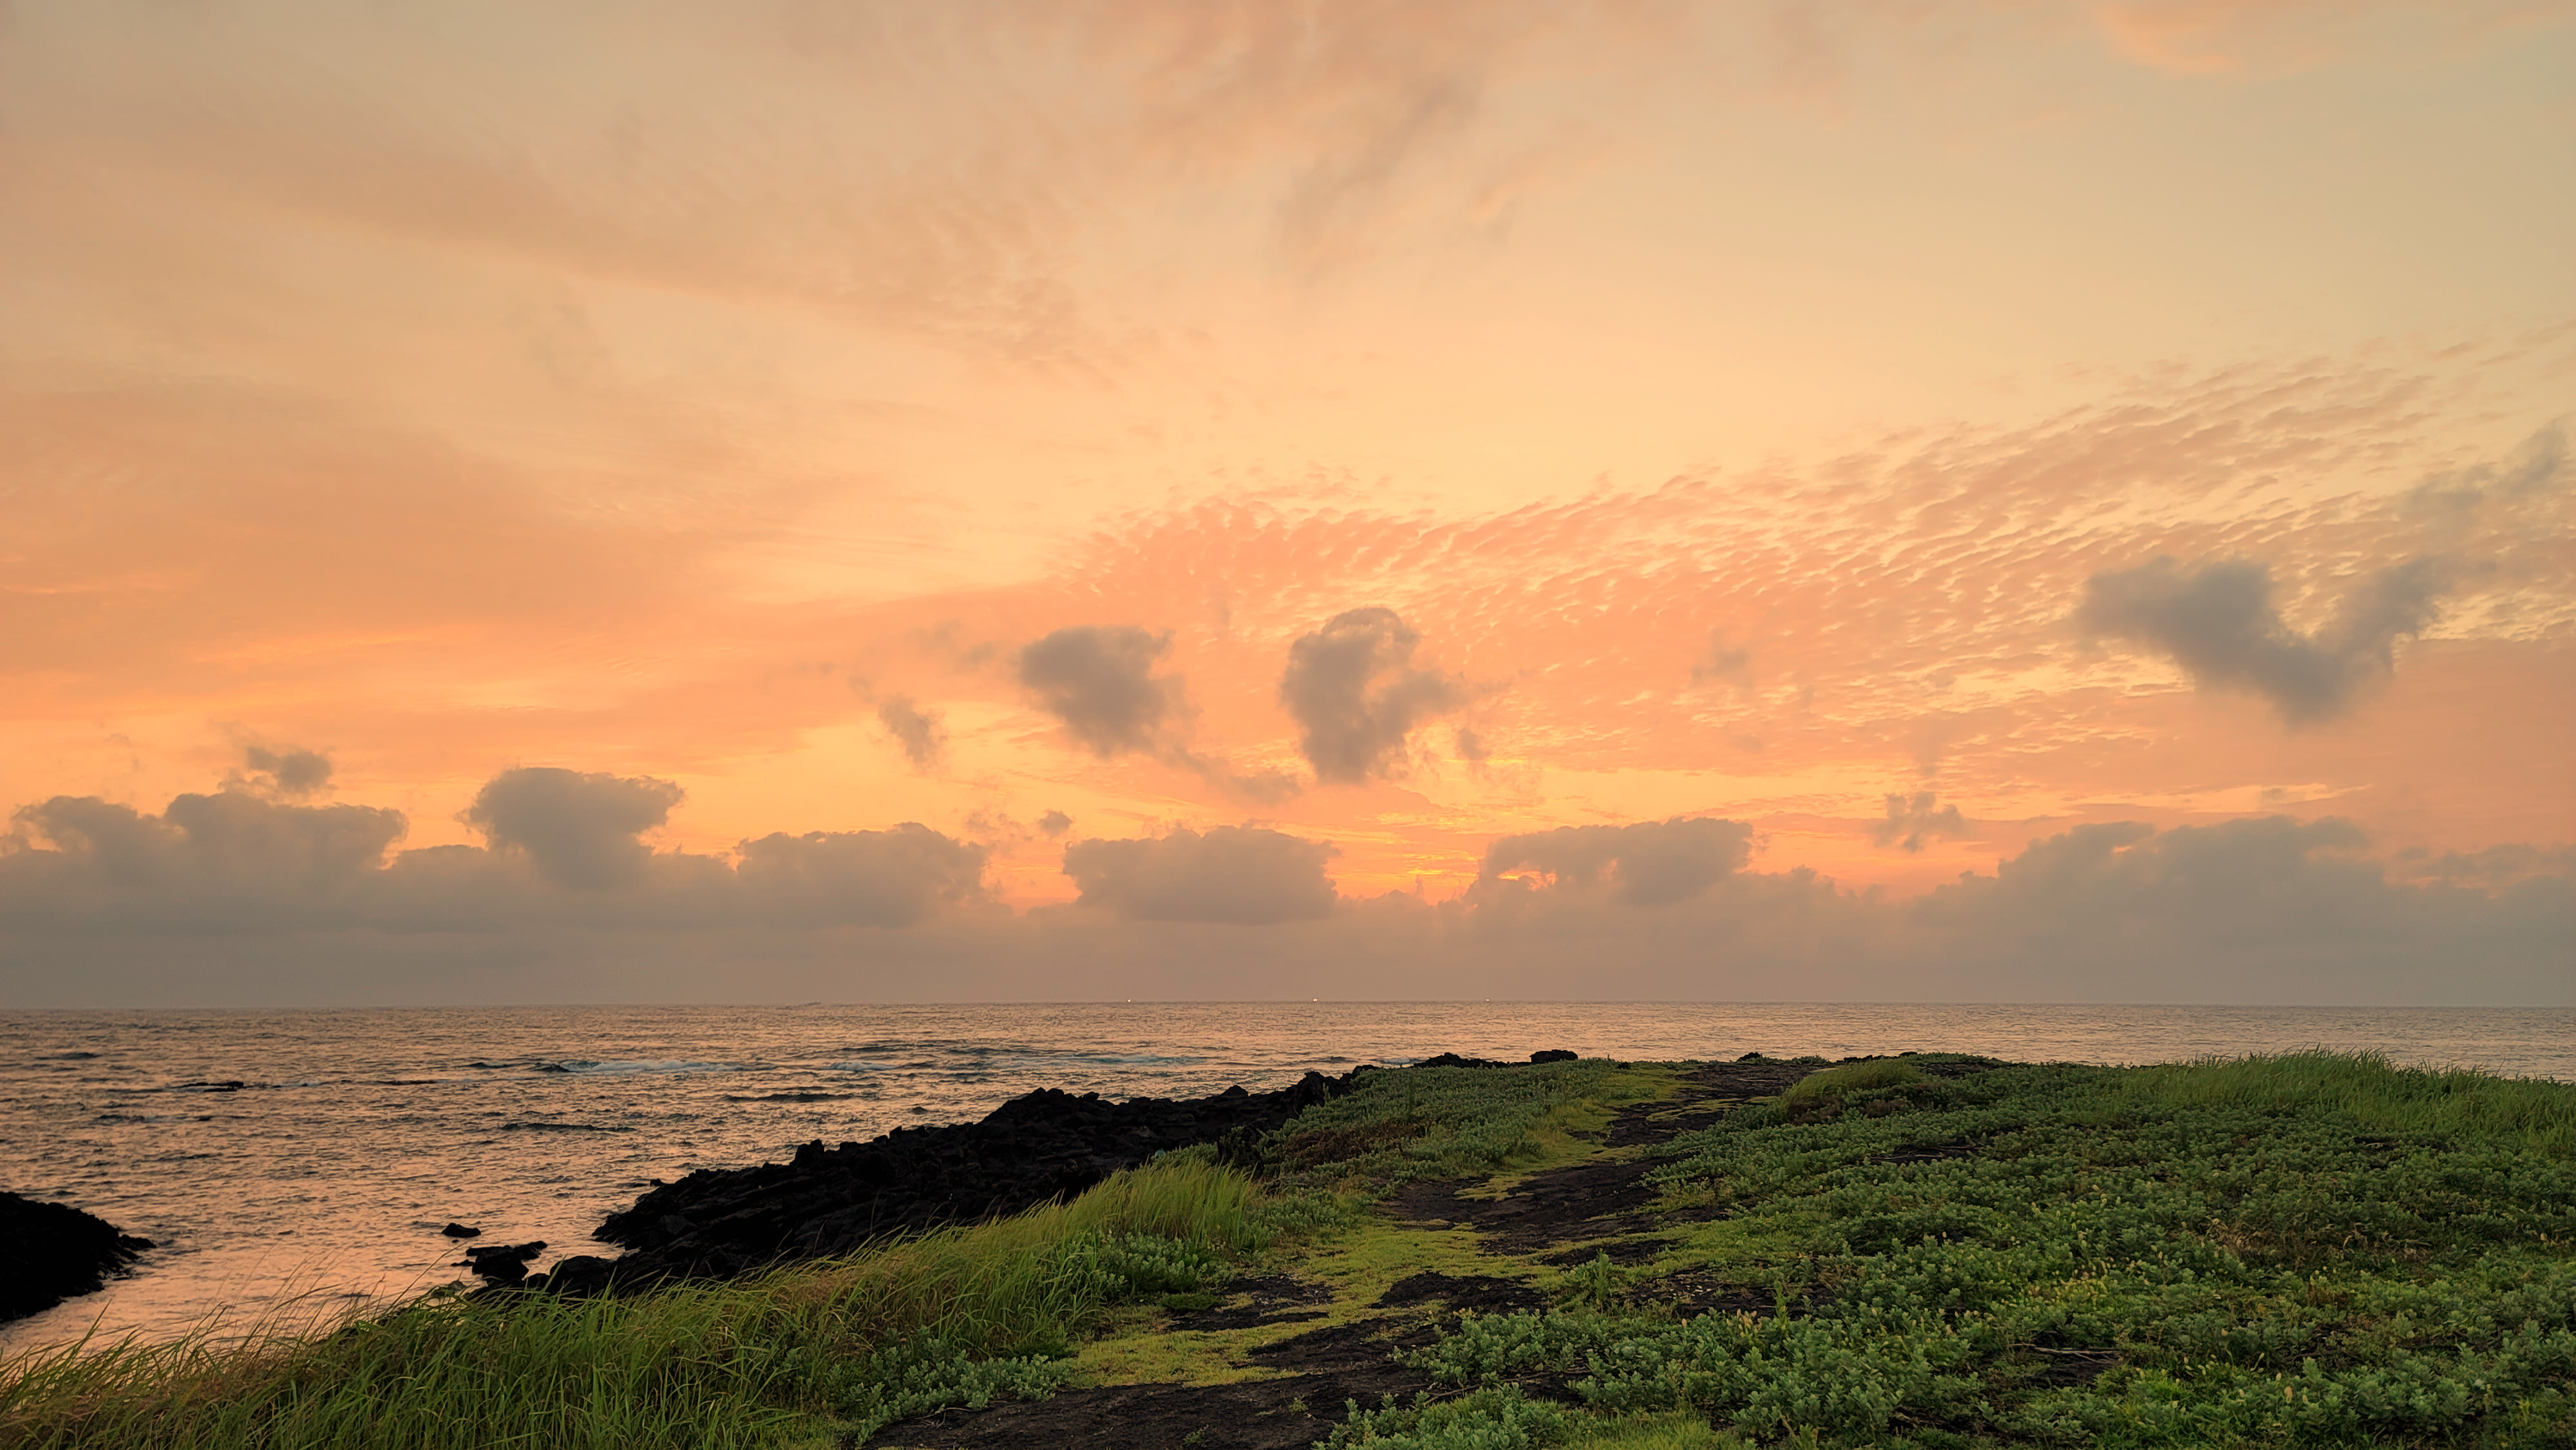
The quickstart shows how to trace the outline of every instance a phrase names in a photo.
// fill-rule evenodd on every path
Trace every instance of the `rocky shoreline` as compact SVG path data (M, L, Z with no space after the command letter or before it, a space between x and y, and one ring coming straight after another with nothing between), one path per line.
M1310 1106L1347 1092L1374 1064L1331 1077L1311 1071L1290 1087L1255 1094L1239 1086L1209 1097L1179 1100L1146 1097L1121 1101L1045 1088L1008 1101L977 1123L901 1128L868 1142L806 1143L788 1163L700 1171L652 1189L603 1223L595 1237L628 1251L618 1258L570 1256L544 1275L517 1279L515 1265L492 1255L478 1258L474 1267L492 1282L577 1294L640 1288L672 1278L731 1278L784 1261L846 1253L892 1235L1011 1214L1080 1192L1159 1153L1204 1143L1249 1145ZM1444 1063L1488 1065L1444 1053Z
M675 1278L731 1278L786 1261L848 1253L888 1236L1007 1215L1079 1193L1162 1152L1208 1143L1244 1151L1306 1108L1348 1092L1378 1065L1365 1063L1335 1077L1311 1071L1292 1086L1256 1094L1239 1086L1199 1099L1134 1098L1123 1102L1049 1088L1013 1098L976 1123L900 1128L867 1142L805 1143L788 1163L700 1171L652 1189L604 1222L594 1237L627 1250L618 1258L569 1256L543 1275L526 1275L524 1265L544 1244L469 1251L468 1266L493 1285L575 1294L637 1289ZM1497 1067L1519 1065L1443 1052L1420 1066ZM1572 1060L1576 1054L1559 1049L1531 1053L1530 1063Z
M126 1233L94 1215L65 1204L31 1200L14 1193L0 1192L0 1323L23 1318L51 1308L70 1298L101 1291L108 1276L124 1272L143 1251L156 1247L151 1240Z

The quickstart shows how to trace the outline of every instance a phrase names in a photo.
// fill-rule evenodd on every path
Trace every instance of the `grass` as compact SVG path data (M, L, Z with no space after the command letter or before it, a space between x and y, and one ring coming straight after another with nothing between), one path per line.
M2301 1053L2127 1070L1923 1056L1832 1065L1658 1149L1659 1222L1604 1234L1626 1257L1502 1254L1470 1231L1400 1224L1370 1206L1413 1178L1484 1179L1491 1191L1552 1166L1622 1154L1600 1140L1615 1111L1670 1094L1674 1069L1603 1062L1383 1072L1269 1137L1170 1154L1071 1203L730 1284L681 1286L619 1300L439 1297L315 1337L76 1346L0 1364L0 1446L786 1447L854 1444L888 1422L939 1407L1043 1396L1068 1383L1219 1382L1260 1376L1243 1351L1294 1332L1370 1318L1389 1284L1426 1269L1529 1283L1551 1310L1457 1320L1411 1359L1439 1388L1414 1402L1330 1408L1332 1450L1740 1450L1744 1447L2543 1447L2576 1440L2576 1086L2397 1068L2370 1054ZM1180 1333L1170 1321L1249 1268L1291 1274L1330 1293L1321 1318L1291 1325Z
M849 1258L728 1284L682 1286L634 1297L567 1301L543 1296L436 1298L320 1336L75 1345L0 1365L0 1444L12 1447L485 1447L709 1447L829 1444L928 1408L1050 1393L1076 1338L1113 1306L1221 1281L1224 1262L1266 1241L1244 1175L1187 1158L1123 1174L1077 1200L994 1223L933 1233Z
M2492 1141L2513 1142L2561 1159L2576 1158L2576 1091L2561 1083L2501 1077L2476 1070L2400 1070L2379 1053L2314 1051L2135 1069L2119 1079L2121 1093L2147 1100L2204 1107L2340 1114L2377 1133L2466 1136Z

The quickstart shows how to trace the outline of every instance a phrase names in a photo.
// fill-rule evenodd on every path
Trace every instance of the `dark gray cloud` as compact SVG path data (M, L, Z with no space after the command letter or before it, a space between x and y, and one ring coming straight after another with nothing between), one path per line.
M1813 872L1744 869L1744 826L1708 820L1574 828L1495 841L1486 878L1462 900L1337 896L1324 870L1331 847L1252 827L1074 846L1065 864L1096 910L1008 913L989 906L979 849L921 825L743 841L739 861L665 851L622 889L570 890L546 880L525 853L452 845L387 854L403 828L399 812L299 805L225 792L177 799L157 815L93 798L57 798L20 810L0 842L0 1004L38 1005L308 1002L979 1000L1256 997L1678 1000L2576 1004L2565 945L2576 938L2576 858L2564 847L2497 846L2466 857L2402 852L2383 862L2351 824L2269 817L2160 832L2137 822L2079 826L1912 902L1842 888ZM1208 921L1246 923L1212 958ZM1505 870L1547 872L1546 887L1496 880Z
M1489 759L1491 754L1490 748L1480 734L1472 729L1461 726L1455 733L1455 748L1460 758L1471 765L1481 764Z
M1935 792L1923 791L1909 795L1897 793L1885 795L1885 819L1872 825L1868 831L1874 843L1882 847L1896 846L1910 853L1919 853L1929 840L1967 834L1967 826L1956 806L1938 806Z
M942 718L937 714L920 710L909 697L898 695L882 701L877 712L880 723L900 745L910 763L917 769L934 769L943 762L948 738Z
M581 890L599 890L633 883L642 877L652 852L637 836L662 825L685 794L676 783L649 777L623 777L551 767L523 767L503 771L486 782L460 819L481 831L496 850L524 852L542 876L556 885Z
M1040 816L1037 822L1039 832L1050 839L1060 837L1073 827L1072 818L1061 810L1051 809Z
M2449 577L2438 560L2422 557L2377 571L2354 586L2333 622L2305 636L2287 627L2275 607L2269 567L2253 560L2223 559L2188 569L2162 555L2144 565L2092 575L2074 621L2091 635L2133 641L2169 656L2203 687L2251 691L2269 700L2292 727L2329 720L2349 709L2363 685L2392 672L2394 641L2418 634L2435 620Z
M1918 923L1962 930L1967 940L2032 956L2058 949L2070 966L2143 958L2180 964L2197 951L2270 952L2288 960L2331 954L2376 929L2426 945L2426 926L2467 899L2392 889L2383 866L2366 855L2370 837L2351 822L2333 818L2309 822L2276 815L2163 831L2133 821L2085 825L2032 843L1990 877L1972 876L1938 889L1911 909Z
M95 797L59 797L17 811L12 820L42 837L105 884L230 890L266 883L291 891L350 878L381 863L385 851L404 834L408 823L400 811L353 805L308 807L277 803L241 791L212 794L181 794L157 818Z
M1300 749L1321 781L1354 784L1403 772L1406 738L1419 721L1465 702L1469 691L1458 677L1415 667L1410 660L1421 638L1392 609L1369 607L1339 613L1319 630L1294 640L1280 689L1282 702L1302 728Z
M1159 838L1083 841L1065 848L1063 870L1081 889L1081 904L1105 908L1128 920L1258 925L1324 917L1332 913L1338 896L1324 865L1338 851L1330 845L1259 827L1215 827L1203 834L1183 827Z
M1018 677L1048 712L1056 716L1078 744L1104 759L1129 751L1154 751L1162 746L1164 733L1180 702L1178 680L1153 676L1154 666L1170 648L1170 634L1155 635L1135 626L1074 626L1057 630L1024 648L1018 656Z
M1506 836L1491 842L1482 864L1477 887L1491 897L1505 874L1532 870L1553 878L1554 889L1588 893L1605 888L1610 898L1630 906L1664 906L1694 898L1744 866L1748 858L1753 830L1743 823L1713 818L1676 817L1660 822L1556 828L1550 831Z
M1693 663L1692 678L1695 683L1741 675L1750 667L1751 653L1749 647L1733 643L1722 632L1712 634L1709 644L1700 659Z
M337 920L354 913L389 848L403 836L408 822L400 811L353 805L297 806L242 791L178 795L157 817L95 797L58 797L14 812L12 834L0 840L0 919L51 920L103 917L136 930L235 930L275 922L283 912Z
M798 836L777 833L739 843L735 876L748 918L779 927L854 925L893 928L917 925L945 906L980 899L986 851L915 823L905 823L886 831L816 832Z
M244 747L244 766L228 774L223 784L226 790L241 790L283 800L300 800L327 790L333 770L330 760L319 751L291 747L276 751L253 743Z
M678 792L666 782L505 770L476 799L495 832L495 847L441 846L386 855L407 826L401 812L353 805L303 806L242 791L180 795L157 816L93 797L61 797L18 810L0 844L0 941L16 930L95 934L374 931L404 934L465 932L490 937L559 929L683 931L913 926L949 907L981 902L985 850L912 822L879 831L771 835L738 843L738 861L677 852L649 854L630 832L658 822Z

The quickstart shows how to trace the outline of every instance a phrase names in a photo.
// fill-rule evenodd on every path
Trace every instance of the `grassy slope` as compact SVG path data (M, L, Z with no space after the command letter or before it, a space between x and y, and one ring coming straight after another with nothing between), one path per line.
M1613 1111L1672 1093L1672 1070L1588 1062L1509 1070L1409 1069L1311 1112L1261 1147L1262 1191L1200 1149L1115 1181L1074 1204L750 1282L610 1302L438 1301L318 1340L79 1351L0 1369L0 1445L830 1445L935 1405L1042 1395L1061 1384L1236 1380L1250 1346L1362 1316L1394 1281L1424 1270L1521 1279L1555 1305L1548 1313L1470 1319L1416 1357L1446 1388L1432 1402L1365 1411L1333 1439L1394 1450L1559 1444L1625 1450L1735 1445L2559 1445L2576 1441L2576 1087L2392 1070L2371 1058L2303 1056L2142 1070L2023 1066L1948 1078L1900 1061L1832 1068L1662 1148L1665 1206L1725 1212L1658 1230L1670 1242L1627 1268L1492 1254L1470 1231L1399 1225L1369 1205L1410 1178L1512 1180L1593 1156ZM1199 1305L1235 1266L1290 1272L1333 1293L1324 1320L1243 1330L1171 1333L1163 1304ZM1716 1287L1754 1295L1787 1313L1678 1315L1674 1294ZM1575 1405L1525 1397L1522 1381L1573 1381Z

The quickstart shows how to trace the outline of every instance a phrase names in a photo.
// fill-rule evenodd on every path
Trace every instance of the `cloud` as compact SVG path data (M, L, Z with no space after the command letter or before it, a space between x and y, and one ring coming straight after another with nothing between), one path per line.
M1909 796L1898 792L1885 797L1886 819L1868 828L1873 843L1881 847L1898 846L1910 853L1919 853L1930 839L1967 834L1967 827L1956 805L1936 808L1936 793L1922 790Z
M1490 900L1508 872L1535 871L1549 876L1554 890L1589 893L1606 886L1609 897L1629 906L1656 907L1692 899L1743 867L1749 856L1752 828L1737 821L1679 816L1660 822L1556 828L1551 831L1503 836L1488 846L1476 886Z
M1365 607L1337 614L1321 629L1293 641L1279 696L1301 727L1300 749L1321 781L1355 784L1403 772L1407 736L1421 718L1455 707L1468 697L1464 682L1456 677L1415 667L1410 660L1421 636L1389 608Z
M154 933L173 930L227 931L273 924L282 918L340 920L356 912L388 849L405 834L407 820L400 811L355 805L303 806L274 801L243 790L181 795L155 817L96 797L58 797L15 811L11 835L0 839L0 922L96 918L123 929Z
M1073 819L1061 810L1051 809L1041 815L1036 823L1039 832L1050 839L1060 837L1073 827Z
M916 769L926 770L936 768L943 760L948 737L941 716L918 709L909 697L898 695L886 699L878 708L879 721L901 746L907 758Z
M2566 425L2562 420L2536 430L2499 463L2484 463L2434 474L2406 494L2401 505L2405 512L2468 519L2488 498L2521 499L2558 489L2571 475Z
M1455 733L1455 749L1460 758L1471 765L1478 765L1490 759L1491 752L1489 746L1478 732L1466 727L1460 727Z
M244 748L244 766L228 774L223 784L226 790L242 790L283 800L300 800L328 789L333 766L321 752L291 747L277 752L253 743Z
M2424 54L2563 7L2520 0L2112 0L2089 7L2114 48L2134 62L2171 74L2284 73L2303 69L2356 53Z
M2370 836L2351 822L2331 817L2308 823L2275 815L2159 831L2135 822L2090 824L2032 843L1990 877L1966 876L1915 904L1911 913L1918 923L1958 931L1957 941L2036 960L2055 950L2073 970L2104 973L2157 962L2169 974L2203 951L2326 960L2377 930L2441 960L2442 907L2463 904L2465 897L2411 894L2386 882L2384 867L2366 856ZM2465 951L2477 933L2459 937Z
M735 872L747 916L764 924L786 928L850 925L896 928L913 926L931 917L941 906L981 899L986 851L910 821L885 831L815 832L799 836L776 833L739 843Z
M1731 643L1723 633L1712 634L1705 653L1692 666L1691 676L1694 683L1740 675L1749 668L1751 657L1749 646Z
M1126 752L1155 750L1181 696L1178 680L1153 676L1153 665L1170 649L1171 634L1155 635L1135 626L1074 626L1056 630L1024 648L1018 656L1019 681L1036 694L1042 707L1059 719L1076 743L1104 759Z
M555 930L681 932L738 929L903 928L984 899L985 849L912 822L881 831L775 833L738 843L734 864L719 856L647 852L632 834L657 822L679 794L667 781L514 769L495 776L476 798L495 846L443 845L385 856L407 827L400 811L353 805L304 806L242 791L178 795L156 816L94 797L60 797L18 810L0 844L0 940L15 932L67 930L92 936L366 931L506 937Z
M487 781L460 819L483 832L495 850L524 852L547 881L572 889L597 890L630 884L641 877L652 852L636 837L663 824L685 793L676 783L649 777L622 777L550 767L523 767L503 771Z
M2293 728L2334 718L2349 709L2362 685L2392 672L2394 640L2419 634L2438 617L2437 601L2449 582L2438 559L2418 558L2375 572L2350 591L2335 621L2306 636L2287 627L2274 606L2269 566L2242 558L2220 559L2186 570L2167 555L2146 564L2092 575L2074 621L2090 634L2139 642L2169 656L2205 688L2248 690L2267 698Z
M351 805L307 806L224 792L179 796L158 816L94 798L56 798L19 810L0 846L0 1002L24 1005L304 1002L1039 999L1320 996L1345 999L1505 997L1635 1000L2240 1002L2569 1004L2564 944L2576 933L2576 881L2564 846L2372 859L2370 837L2350 822L2266 817L2160 831L2137 821L2079 825L1911 902L1844 888L1810 870L1747 871L1748 826L1703 818L1567 828L1494 840L1479 885L1463 899L1341 898L1325 871L1333 846L1254 826L1075 844L1063 858L1088 910L990 910L980 849L913 822L880 831L775 833L739 843L739 859L661 852L626 886L602 892L554 885L525 853L451 844L385 856L404 826L400 813ZM1510 872L1544 872L1548 885L1502 880Z
M1258 925L1324 917L1333 913L1337 890L1325 872L1325 862L1338 853L1334 847L1266 828L1219 826L1203 834L1183 827L1161 838L1084 841L1065 848L1063 870L1081 888L1080 904L1104 908L1127 920Z

